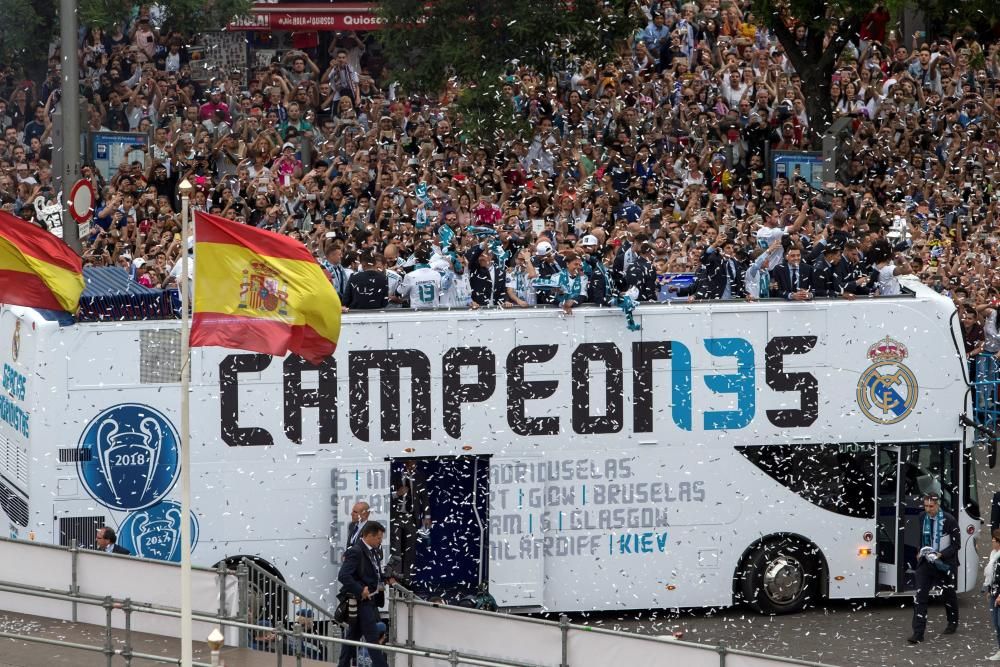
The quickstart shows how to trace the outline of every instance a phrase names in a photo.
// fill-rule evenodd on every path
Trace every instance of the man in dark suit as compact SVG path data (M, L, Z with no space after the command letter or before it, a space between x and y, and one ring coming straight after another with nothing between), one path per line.
M842 250L840 246L832 241L823 246L821 256L813 266L813 281L816 297L826 297L833 298L841 296L844 292L836 268L839 262ZM852 294L847 294L847 298L853 298Z
M961 533L954 517L940 509L940 497L931 492L923 497L924 512L919 515L918 520L921 531L921 546L915 571L916 589L912 623L913 634L907 639L911 643L923 642L927 619L928 598L931 588L941 585L947 620L947 625L941 634L955 634L959 618L955 579L959 563L958 554L961 544Z
M862 256L858 242L851 240L846 243L844 250L836 268L838 276L845 292L856 295L868 295L871 291L868 277L862 264Z
M695 283L692 287L694 298L701 300L744 298L746 293L744 281L746 269L734 256L734 245L731 239L720 233L711 245L703 251ZM678 295L685 295L685 290L678 290Z
M97 544L96 546L97 550L115 554L128 555L132 555L131 552L117 544L117 536L114 530L109 527L102 527L97 530L96 540Z
M656 282L656 271L653 264L654 252L651 243L644 241L637 246L633 246L636 256L626 272L625 277L627 288L635 287L638 292L638 300L652 302L657 301L658 289Z
M352 310L375 309L386 308L388 301L388 280L385 272L376 269L376 257L374 251L370 248L362 251L359 258L363 269L351 275L347 282L343 299L343 306Z
M797 245L792 245L785 251L785 261L772 272L771 277L777 281L778 287L777 296L789 300L804 301L813 299L813 272L812 267L801 262L801 248Z
M376 521L368 521L361 530L360 538L347 552L338 575L338 580L342 587L342 593L357 598L357 618L348 630L347 639L377 644L379 639L379 609L384 602L384 590L381 559L381 545L385 532L384 526ZM368 649L374 667L387 667L387 661L382 651ZM338 663L338 667L349 667L355 651L343 646ZM394 581L389 579L390 585Z
M351 515L351 522L348 526L346 548L347 550L356 543L360 536L361 532L369 517L370 507L368 503L363 501L359 501L352 506Z

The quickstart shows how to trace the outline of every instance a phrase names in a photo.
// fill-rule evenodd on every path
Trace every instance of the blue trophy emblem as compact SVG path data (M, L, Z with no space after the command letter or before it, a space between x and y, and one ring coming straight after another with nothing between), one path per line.
M181 524L182 516L179 504L172 501L164 501L152 507L130 514L122 524L119 531L119 540L123 546L138 557L179 563L181 550ZM191 519L192 551L197 543L199 528L196 516L192 512Z
M85 488L99 502L112 509L133 510L148 507L160 501L170 490L176 481L179 471L178 457L179 439L171 423L159 412L147 406L135 404L122 404L105 410L91 421L85 429L79 444L78 471Z

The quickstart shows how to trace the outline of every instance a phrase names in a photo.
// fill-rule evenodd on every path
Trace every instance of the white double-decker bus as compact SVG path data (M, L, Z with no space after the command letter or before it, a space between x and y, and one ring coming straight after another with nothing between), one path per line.
M419 489L418 531L401 556L414 586L429 591L473 590L482 580L502 607L561 611L724 606L744 601L765 612L792 612L811 599L872 597L912 591L921 494L936 490L963 530L958 590L971 589L977 576L974 538L979 526L972 441L959 419L970 407L961 337L953 303L913 281L903 297L849 301L643 305L637 312L641 331L629 331L615 310L578 308L571 317L551 310L350 313L345 317L338 351L319 368L304 361L222 349L192 350L192 463L194 563L209 566L246 555L316 599L332 601L352 504L369 501L372 519L389 523L392 508L414 510L397 488ZM0 349L4 389L0 403L0 501L10 536L59 544L91 544L97 527L111 524L125 547L144 558L179 560L179 322L166 320L63 325L29 309L6 307L0 313Z

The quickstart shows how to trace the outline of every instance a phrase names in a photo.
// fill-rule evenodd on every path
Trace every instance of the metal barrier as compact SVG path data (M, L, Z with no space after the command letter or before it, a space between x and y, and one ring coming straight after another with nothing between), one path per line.
M338 656L325 644L295 637L285 638L274 629L288 629L299 625L305 634L331 637L340 636L339 627L332 614L325 606L313 601L270 572L248 558L243 558L237 567L236 572L238 583L239 617L241 621L270 629L264 632L240 632L240 646L264 652L291 655L301 654L308 659L327 662L335 662Z
M830 667L822 663L768 655L719 645L709 645L683 641L670 637L650 636L573 624L563 614L558 622L426 602L398 585L392 592L390 611L390 643L411 649L415 652L407 655L406 667L428 667L435 664L421 658L420 653L456 647L467 655L472 651L461 647L471 645L494 662L511 667L539 664L549 667L596 667L611 664L676 664L691 667L774 667L786 665L805 667Z
M221 563L216 570L198 568L202 603L192 616L202 635L223 626L226 644L273 654L277 665L302 665L304 660L334 660L338 647L364 647L389 653L395 667L433 665L472 665L481 667L585 667L608 664L630 655L642 657L623 661L649 665L651 651L658 656L683 654L676 664L741 667L785 664L824 667L819 664L737 650L570 624L564 615L558 622L429 603L398 585L390 588L387 645L374 645L333 636L339 629L327 608L301 595L278 578L251 561L243 561L234 573ZM173 565L69 548L0 538L0 559L5 571L25 572L22 582L0 581L0 599L8 601L6 608L56 619L79 620L104 628L102 644L85 644L2 631L0 637L103 654L109 667L118 656L130 667L133 658L180 665L180 658L135 652L133 633L145 631L177 637L169 630L182 615L169 596L155 596L173 580ZM119 589L133 584L131 597L101 596L110 580ZM113 634L114 629L124 630L124 641L117 648ZM26 571L15 566L30 561L39 566ZM11 599L31 598L15 605Z
M175 618L180 618L180 610L160 608L126 599L116 599L110 596L102 598L78 593L74 594L0 581L0 591L103 608L106 616L104 645L89 645L0 631L0 638L29 642L100 653L106 655L108 667L112 667L115 656L120 656L127 667L131 666L133 658L175 665L180 665L180 658L136 652L132 648L131 620L134 614L145 614ZM194 613L193 620L239 629L241 635L267 633L274 633L283 645L300 647L310 643L322 645L327 653L334 654L333 645L347 646L381 651L391 654L428 659L458 667L462 665L477 667L511 667L512 663L493 660L461 653L454 650L426 649L418 647L402 647L389 644L374 644L307 633L298 622L291 629L242 622L238 620ZM112 641L112 613L120 609L126 617L124 647L116 650ZM275 652L276 666L282 667L285 656L297 667L301 667L303 659L308 659L302 650L288 652ZM214 667L214 664L195 661L193 667ZM518 663L518 667L545 667L530 663Z

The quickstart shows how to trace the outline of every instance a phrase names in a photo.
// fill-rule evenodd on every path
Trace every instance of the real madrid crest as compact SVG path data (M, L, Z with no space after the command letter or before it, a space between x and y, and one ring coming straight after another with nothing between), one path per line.
M894 424L906 418L915 407L919 392L917 380L912 371L901 362L908 356L908 350L904 344L887 336L869 347L867 354L872 363L863 373L857 386L857 401L862 412L872 421L882 424Z

